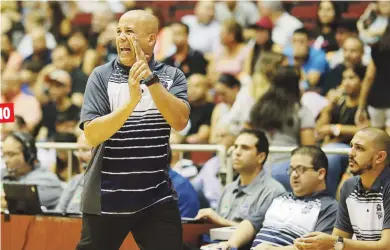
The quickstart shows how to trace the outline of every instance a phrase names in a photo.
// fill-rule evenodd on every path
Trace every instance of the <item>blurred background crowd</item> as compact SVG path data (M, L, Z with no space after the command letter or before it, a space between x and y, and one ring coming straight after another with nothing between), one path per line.
M134 9L144 9L159 17L160 27L154 55L156 59L181 69L187 77L191 116L189 125L182 131L172 131L171 143L190 144L221 144L229 148L245 126L265 130L271 146L320 145L326 147L349 147L349 142L358 129L370 125L390 131L389 65L390 61L390 2L300 1L131 1L110 0L106 1L34 1L1 1L1 102L14 102L16 118L14 123L2 124L2 138L12 131L29 132L38 142L76 142L82 131L78 127L80 111L83 101L83 95L88 78L94 68L116 58L116 26L121 13ZM223 187L217 177L220 163L218 158L210 154L186 153L184 159L174 152L171 161L172 168L189 180L200 195L202 207L216 207ZM67 176L68 155L66 151L38 149L40 165L53 171L62 182L68 182L72 176ZM288 172L289 154L270 154L265 167L272 169L272 175L290 191ZM332 194L336 196L338 186L346 172L348 156L329 155L329 186ZM79 175L83 170L80 154L74 153L72 161L72 175Z

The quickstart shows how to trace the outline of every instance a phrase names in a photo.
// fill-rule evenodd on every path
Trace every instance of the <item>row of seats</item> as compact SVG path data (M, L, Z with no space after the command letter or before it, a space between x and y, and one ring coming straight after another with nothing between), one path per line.
M159 8L164 19L168 22L180 20L183 16L193 14L196 1L141 1L137 2L137 6L141 8L147 8L145 7L155 6ZM317 13L318 6L318 2L312 1L314 2L301 2L294 5L291 9L291 14L296 17L303 21L306 27L310 28L314 27L315 22ZM360 17L368 6L369 2L352 2L348 4L348 10L342 14L342 18L355 19ZM91 21L91 13L80 13L73 19L73 24L85 26L86 25L90 25ZM120 18L121 13L117 14L117 18Z

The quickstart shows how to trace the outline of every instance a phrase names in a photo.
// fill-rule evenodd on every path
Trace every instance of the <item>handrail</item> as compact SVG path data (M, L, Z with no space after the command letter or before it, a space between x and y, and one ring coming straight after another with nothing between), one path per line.
M216 152L218 157L220 158L220 173L226 174L226 182L229 183L233 181L233 170L231 167L227 167L226 156L226 151L225 147L221 145L209 144L171 144L171 149L174 151L189 152L187 151L200 152ZM75 143L67 143L45 142L37 142L36 145L37 148L63 150L69 150L69 159L72 159L71 154L72 150L76 150L80 147ZM68 176L72 176L71 161L68 164Z
M212 144L171 144L172 151L189 152L187 151L198 152L216 152L218 157L220 158L220 163L221 163L219 172L226 175L226 183L229 183L233 181L233 170L231 161L229 156L230 151L231 150L227 151L224 146L220 145ZM71 163L72 165L71 158L72 160L71 154L73 150L76 150L80 147L75 143L67 143L45 142L37 142L35 147L46 149L52 149L69 150L69 157L70 161L68 163L68 176L71 176L72 172ZM349 153L350 149L348 148L321 148L327 154L339 154L344 155ZM269 151L271 153L290 153L296 147L270 146Z

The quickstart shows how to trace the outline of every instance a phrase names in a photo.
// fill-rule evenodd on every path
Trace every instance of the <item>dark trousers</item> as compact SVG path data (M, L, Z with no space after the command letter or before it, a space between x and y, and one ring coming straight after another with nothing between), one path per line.
M176 201L172 201L156 205L130 216L113 216L99 215L83 214L81 239L75 250L118 250L129 232L132 232L134 239L141 250L183 250L182 235L182 228L181 219Z

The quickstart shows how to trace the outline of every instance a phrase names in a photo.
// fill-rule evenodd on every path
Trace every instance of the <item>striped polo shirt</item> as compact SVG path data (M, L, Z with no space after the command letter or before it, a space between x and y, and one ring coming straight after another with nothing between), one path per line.
M85 173L85 184L81 204L81 208L84 213L116 215L131 215L157 204L177 198L168 175L168 158L170 126L159 111L154 102L147 86L141 85L142 97L135 109L124 124L113 136L93 150L93 157ZM81 116L81 129L84 122L109 114L124 105L130 99L128 76L130 68L122 65L115 59L107 64L97 67L89 77L85 93ZM182 100L188 105L187 96L187 84L183 73L175 68L153 60L148 63L151 70L159 76L160 82L169 92Z
M294 240L308 233L316 231L328 233L331 233L336 219L337 205L337 201L326 192L328 191L321 191L305 197L296 197L292 192L285 195L275 198L266 213L263 226L257 234L252 246L253 248L262 243L264 243L279 247L292 245Z
M364 189L361 182L360 176L356 176L349 179L345 182L341 190L339 205L335 227L341 230L355 235L357 240L368 241L377 241L381 239L382 230L390 228L390 167L386 167L377 178L372 186L369 190Z

